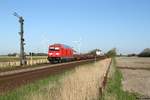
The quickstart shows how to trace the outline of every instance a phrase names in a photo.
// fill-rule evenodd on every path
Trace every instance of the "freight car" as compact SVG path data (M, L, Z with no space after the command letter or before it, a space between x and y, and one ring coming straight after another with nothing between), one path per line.
M75 51L70 47L66 45L62 44L54 44L49 46L48 54L48 58L49 62L53 63L56 62L63 62L75 60L74 59L73 52Z

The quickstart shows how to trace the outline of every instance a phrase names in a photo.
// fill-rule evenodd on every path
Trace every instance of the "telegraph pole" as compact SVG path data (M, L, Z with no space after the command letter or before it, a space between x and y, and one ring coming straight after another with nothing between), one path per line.
M20 66L26 65L26 58L24 50L24 45L25 45L24 41L25 41L23 36L24 32L23 26L24 24L24 20L22 16L19 16L15 11L13 15L17 17L18 19L19 17L20 29L20 33L19 31L20 39Z

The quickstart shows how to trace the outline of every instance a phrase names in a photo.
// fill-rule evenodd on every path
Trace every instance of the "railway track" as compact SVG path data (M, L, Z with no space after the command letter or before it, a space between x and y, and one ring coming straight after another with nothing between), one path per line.
M29 68L25 69L15 70L5 72L1 72L0 75L0 95L1 95L16 88L21 86L35 81L36 80L41 79L45 77L48 77L50 75L59 73L67 69L73 68L77 66L77 65L93 62L96 60L94 59L90 59L86 60L76 61L66 63L54 64L47 65L39 67ZM98 60L105 59L103 58L98 58L100 59L96 59Z

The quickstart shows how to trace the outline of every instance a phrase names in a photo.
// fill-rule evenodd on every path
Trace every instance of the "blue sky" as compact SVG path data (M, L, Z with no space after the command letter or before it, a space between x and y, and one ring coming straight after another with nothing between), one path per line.
M150 0L1 0L0 3L0 46L0 54L6 54L10 52L19 52L19 26L18 19L12 15L14 11L18 13L24 17L25 21L25 35L24 33L26 43L25 48L26 52L47 52L48 44L57 43L62 43L67 44L77 49L80 45L73 41L80 41L81 45L80 46L82 52L86 52L92 49L96 48L100 48L105 52L112 48L116 47L119 53L134 53L132 52L138 53L145 48L150 47Z

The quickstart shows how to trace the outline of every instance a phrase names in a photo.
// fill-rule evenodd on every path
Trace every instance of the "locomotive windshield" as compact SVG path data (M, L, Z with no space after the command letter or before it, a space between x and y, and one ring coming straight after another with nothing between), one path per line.
M53 51L59 51L59 48L57 47L50 47L50 49L48 50Z

